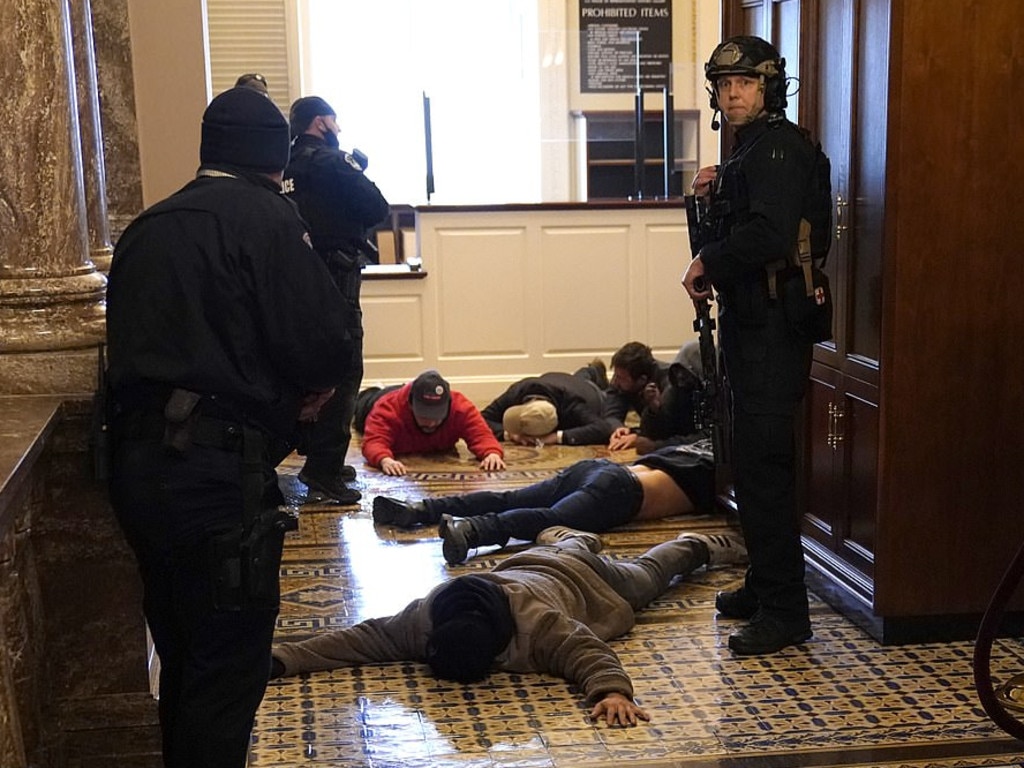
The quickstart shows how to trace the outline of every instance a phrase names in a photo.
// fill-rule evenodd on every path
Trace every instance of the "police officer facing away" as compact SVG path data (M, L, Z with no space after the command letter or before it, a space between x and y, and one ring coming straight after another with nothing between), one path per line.
M355 479L355 469L344 462L350 444L352 419L363 373L362 343L363 331L360 301L361 269L366 258L367 230L385 219L389 213L389 204L373 182L364 175L366 158L340 151L335 110L323 98L311 96L295 100L290 111L290 126L293 137L291 159L284 175L284 190L297 204L310 229L313 245L326 264L345 301L352 344L345 377L317 419L305 429L299 449L307 458L298 478L312 490L344 504L354 504L361 495L345 484Z
M717 289L722 350L733 399L733 472L740 519L751 562L742 588L719 594L715 605L723 616L750 620L729 638L729 646L736 654L768 654L809 639L811 631L795 494L795 415L808 381L812 343L798 338L787 324L783 300L770 298L766 266L790 255L796 247L802 204L815 163L816 149L801 130L785 118L786 88L785 62L772 45L758 37L733 37L718 46L705 66L713 108L737 128L735 148L721 166L700 169L694 181L695 194L711 198L707 227L702 233L703 247L683 276L683 285L693 300L709 298L711 284Z
M289 159L289 125L270 99L249 87L235 87L214 98L203 115L200 170L193 181L134 220L119 239L108 278L107 319L113 443L111 497L117 518L137 558L144 586L144 611L161 663L159 706L164 764L172 768L242 768L246 763L251 727L268 679L271 645L279 604L279 567L285 531L296 523L283 509L274 468L289 451L298 420L312 417L347 371L348 320L338 291L312 247L295 206L280 193L281 174Z

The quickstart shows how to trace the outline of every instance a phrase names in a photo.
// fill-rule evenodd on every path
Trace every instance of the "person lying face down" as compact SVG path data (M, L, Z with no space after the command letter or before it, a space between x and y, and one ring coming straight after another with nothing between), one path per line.
M485 679L492 670L546 673L564 678L582 689L593 720L604 720L608 725L631 726L650 717L635 701L631 679L607 641L631 631L637 612L666 590L678 575L683 578L702 566L739 564L747 555L741 540L732 535L681 533L676 539L657 545L631 562L600 556L601 540L595 535L555 526L537 536L538 546L509 556L488 573L462 575L440 585L393 616L369 619L348 628L318 634L304 641L278 644L273 651L272 678L370 663L402 661L426 662L435 677L470 684Z
M566 467L553 476L524 487L501 491L486 490L409 502L380 495L373 500L373 522L404 528L437 524L446 562L453 565L464 562L472 549L490 545L504 546L511 538L532 542L543 529L560 525L597 534L636 521L660 519L694 512L711 513L714 503L715 482L710 440L697 433L686 442L656 450L625 466L608 459L584 459Z

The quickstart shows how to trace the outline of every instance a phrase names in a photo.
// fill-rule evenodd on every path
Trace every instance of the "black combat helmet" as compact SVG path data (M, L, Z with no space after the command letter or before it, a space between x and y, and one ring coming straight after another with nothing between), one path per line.
M711 84L709 91L711 108L717 113L719 109L715 84L719 77L735 74L765 78L765 110L770 113L781 113L787 105L785 61L773 45L760 37L752 36L734 36L724 41L716 47L704 68L706 78ZM711 124L716 127L717 119Z

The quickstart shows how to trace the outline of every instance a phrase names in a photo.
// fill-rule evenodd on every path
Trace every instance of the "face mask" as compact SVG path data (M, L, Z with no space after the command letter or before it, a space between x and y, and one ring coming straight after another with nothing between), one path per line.
M330 131L325 131L323 138L324 142L330 147L334 149L340 149L340 144L339 139L337 135Z

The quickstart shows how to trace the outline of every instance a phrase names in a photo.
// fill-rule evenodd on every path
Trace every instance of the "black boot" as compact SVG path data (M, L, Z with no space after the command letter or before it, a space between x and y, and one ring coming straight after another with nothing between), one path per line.
M464 518L455 518L450 515L441 515L439 526L439 534L443 542L443 557L449 565L456 565L462 563L467 559L469 550L477 547L491 545L505 546L510 536L502 531L498 517L494 514L487 514L478 517Z
M437 524L440 520L440 514L431 512L423 502L407 502L384 496L374 497L372 515L375 524L389 524L401 528L412 528L418 525L428 525Z
M726 618L741 619L749 620L754 616L759 607L759 603L753 592L744 586L736 590L718 592L715 603L716 608L719 614Z
M784 619L770 615L758 610L751 620L749 624L729 636L728 646L736 655L762 655L774 653L792 645L799 645L813 636L808 618Z

